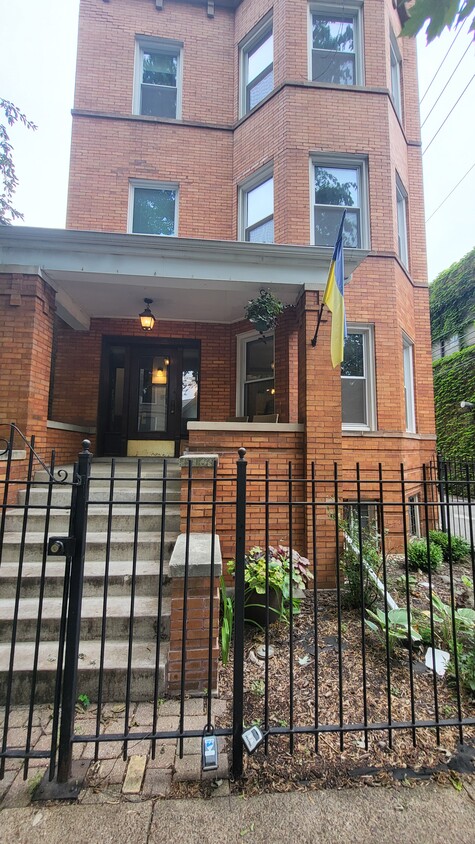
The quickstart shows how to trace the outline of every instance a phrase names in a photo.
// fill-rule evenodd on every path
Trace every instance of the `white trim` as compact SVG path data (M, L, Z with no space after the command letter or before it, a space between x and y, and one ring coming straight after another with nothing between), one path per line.
M173 237L177 237L178 233L179 211L179 187L178 183L170 183L137 179L129 179L129 193L127 223L127 232L130 234L151 237L169 237L171 236L139 232L133 232L134 200L134 196L135 188L154 190L174 190L176 194L175 199L175 203L174 232Z
M407 433L416 433L415 395L414 380L414 355L413 357L414 344L404 332L402 333L403 349L403 383L405 403L405 425Z
M176 112L175 119L181 119L182 113L183 58L183 42L175 40L158 37L135 35L134 73L132 97L132 114L141 115L141 97L142 69L143 65L142 58L143 52L148 49L162 52L169 55L177 55L177 76L176 83L177 93Z
M319 80L312 80L313 72L312 54L313 46L313 14L328 15L337 17L352 16L354 21L354 27L353 31L355 48L355 80L353 85L342 85L338 87L349 88L365 85L364 62L364 31L363 8L363 0L345 0L341 2L337 0L326 0L326 3L310 2L308 9L308 36L307 40L308 58L308 80L318 82Z
M370 232L369 184L368 179L368 158L364 156L353 156L341 153L325 153L313 152L310 156L310 212L311 238L310 243L315 246L315 166L342 168L355 168L359 170L360 190L359 204L360 216L360 247L356 248L370 250ZM317 247L328 250L330 255L335 245ZM345 254L355 251L354 247L345 247Z
M273 35L273 14L272 9L241 41L239 45L239 116L240 118L247 114L246 103L247 69L246 56L260 40L264 40L266 33ZM274 67L274 50L273 52L273 69Z
M244 393L246 365L246 347L248 342L258 339L262 336L255 329L235 336L236 337L236 415L240 416L244 415ZM270 331L265 334L266 339L272 337L274 341L274 357L275 355L275 335L273 331ZM274 383L275 381L275 369L274 371ZM259 429L261 429L261 423L259 423Z
M351 433L362 431L375 431L377 428L377 413L375 365L375 357L374 326L366 324L348 324L348 334L363 334L363 339L364 378L366 383L366 408L367 424L365 425L354 423L342 423L342 430Z
M246 423L240 422L189 422L187 427L188 431L233 432L254 432L258 433L262 432L283 433L299 433L304 432L305 426L300 423L254 423L250 422Z
M416 530L415 534L410 531L410 535L420 537L421 535L420 509L419 504L419 495L418 493L408 496L407 502L408 506L409 514L409 527L412 528L411 522L412 520L410 512L412 507L414 508L414 519Z

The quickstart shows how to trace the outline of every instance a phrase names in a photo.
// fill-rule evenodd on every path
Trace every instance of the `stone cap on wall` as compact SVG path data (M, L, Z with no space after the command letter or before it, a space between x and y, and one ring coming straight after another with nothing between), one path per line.
M211 573L211 553L212 533L189 533L188 577L209 577ZM186 565L186 545L187 535L183 532L178 537L170 559L169 570L170 577L184 578ZM222 559L219 536L214 535L214 577L219 577L222 573Z

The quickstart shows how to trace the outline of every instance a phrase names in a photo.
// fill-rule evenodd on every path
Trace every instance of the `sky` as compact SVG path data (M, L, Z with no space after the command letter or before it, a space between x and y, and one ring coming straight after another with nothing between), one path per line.
M15 126L10 133L14 148L14 160L20 184L14 198L14 206L24 213L24 225L57 228L65 227L71 124L70 111L73 105L77 28L79 0L0 0L0 96L13 102L39 127L34 133ZM422 120L427 119L422 130L425 201L427 227L428 275L430 281L440 272L462 257L475 246L475 165L475 46L466 23L459 35L454 29L426 47L424 35L418 38L419 82ZM434 75L447 54L446 60L433 81Z

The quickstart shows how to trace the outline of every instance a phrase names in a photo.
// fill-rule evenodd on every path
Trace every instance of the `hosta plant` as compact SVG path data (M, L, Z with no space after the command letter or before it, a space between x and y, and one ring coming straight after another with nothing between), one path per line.
M399 609L389 610L387 614L378 608L374 613L372 610L367 609L367 613L370 618L365 619L365 623L377 636L381 643L385 646L388 639L389 654L392 655L397 644L407 644L410 635L413 644L421 643L421 636L412 625L409 629L408 618L408 614L406 609Z

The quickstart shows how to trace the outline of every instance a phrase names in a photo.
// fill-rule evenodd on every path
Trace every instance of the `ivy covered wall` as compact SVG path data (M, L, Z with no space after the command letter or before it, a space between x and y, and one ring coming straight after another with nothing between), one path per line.
M439 275L430 286L430 313L432 341L451 336L460 332L463 327L475 319L475 248L465 256Z

